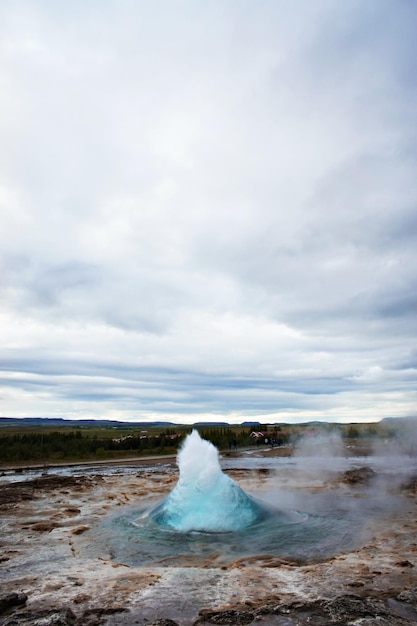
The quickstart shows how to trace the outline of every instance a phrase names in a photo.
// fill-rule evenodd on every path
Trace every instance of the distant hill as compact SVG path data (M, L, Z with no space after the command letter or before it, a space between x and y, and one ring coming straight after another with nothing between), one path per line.
M413 422L417 421L417 416L404 416L400 417L387 417L382 419L380 423L393 422Z
M124 422L113 420L73 420L61 418L51 418L33 417L14 418L0 417L0 428L14 426L57 427L68 427L72 428L77 427L113 428L138 427L173 427L179 425L166 421L138 422Z
M197 422L192 425L194 427L210 427L219 426L228 427L231 425L227 422L212 422L209 421L205 422Z

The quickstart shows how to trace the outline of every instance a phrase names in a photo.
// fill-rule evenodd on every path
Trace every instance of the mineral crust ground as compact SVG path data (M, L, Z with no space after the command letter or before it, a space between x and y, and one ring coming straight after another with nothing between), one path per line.
M346 471L312 472L296 465L274 466L274 450L254 452L250 458L243 452L232 455L240 461L239 467L224 470L245 490L253 494L271 493L276 489L302 499L302 494L334 493L341 497L346 493L359 510L369 494L369 484L375 484L377 497L385 503L392 498L393 506L381 506L381 512L368 519L354 549L311 561L266 553L225 560L219 550L208 555L179 554L174 558L149 565L133 565L119 561L108 546L96 548L96 530L105 518L138 503L153 502L167 494L174 486L178 476L175 462L165 459L125 470L122 464L107 474L104 466L95 472L66 475L50 469L46 475L33 478L22 476L0 484L0 626L126 625L130 624L167 626L174 622L182 626L197 624L272 624L278 626L348 624L354 626L403 626L417 623L417 478L413 475L395 477L395 468L390 467L389 480L363 464ZM259 467L253 467L254 454L259 454Z

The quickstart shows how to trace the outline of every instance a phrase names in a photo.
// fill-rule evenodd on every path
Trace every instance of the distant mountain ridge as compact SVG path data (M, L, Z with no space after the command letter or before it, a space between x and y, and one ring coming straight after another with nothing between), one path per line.
M77 427L84 428L148 428L157 427L176 428L185 427L194 428L221 427L228 427L239 426L248 428L266 428L269 426L315 426L330 425L330 423L324 421L316 420L307 421L295 424L284 422L269 422L265 423L257 421L244 421L239 424L234 424L224 421L219 422L211 421L200 421L192 424L171 422L162 420L154 421L123 421L99 419L90 419L82 420L76 419L36 417L24 417L18 418L0 417L0 429L13 426L42 427L67 427L72 428ZM405 423L416 421L417 417L413 416L406 416L404 417L388 417L381 420L382 423L392 422ZM337 421L332 423L337 426Z
M258 421L245 421L240 424L231 424L225 421L218 422L214 421L200 421L192 424L178 423L167 421L134 421L130 422L113 420L96 420L92 419L82 420L77 420L61 418L27 417L18 418L0 417L0 428L13 426L54 427L73 427L119 428L137 428L168 427L166 428L185 427L205 428L212 427L229 427L238 426L254 428L255 427L267 426L267 424L262 424Z
M112 428L135 427L151 427L162 426L173 427L177 425L172 422L164 421L159 421L145 422L141 421L133 422L124 422L113 420L95 420L91 419L85 420L76 420L60 418L25 417L19 418L0 417L0 428L10 426L30 426L49 427L53 426L70 427L93 427Z

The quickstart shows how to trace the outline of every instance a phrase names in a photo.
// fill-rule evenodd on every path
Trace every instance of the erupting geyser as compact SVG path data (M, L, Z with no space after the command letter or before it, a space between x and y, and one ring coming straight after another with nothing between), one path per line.
M232 479L222 472L216 447L199 436L198 432L194 430L186 439L178 455L179 479L175 487L162 502L142 517L151 521L160 526L179 531L227 532L240 530L268 516L267 509L244 492Z
M210 559L218 565L227 564L237 557L268 554L308 560L330 556L358 544L362 519L351 515L353 507L349 506L347 512L344 499L337 507L333 492L321 494L319 508L308 492L302 491L295 501L291 493L288 502L295 503L301 496L303 505L310 508L310 512L278 507L273 503L286 501L286 494L277 490L276 479L272 476L269 486L273 491L265 491L269 484L264 484L262 494L269 504L247 495L231 478L222 472L216 447L201 438L196 430L186 438L178 454L179 478L173 490L161 501L152 507L126 507L125 511L112 516L102 523L99 542L118 561L131 565L155 563L159 566L182 563L181 559ZM245 458L251 468L260 469L265 458Z

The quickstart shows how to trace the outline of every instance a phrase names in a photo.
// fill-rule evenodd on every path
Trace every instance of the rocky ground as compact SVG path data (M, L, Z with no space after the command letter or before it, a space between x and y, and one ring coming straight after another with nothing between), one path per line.
M355 626L409 625L417 623L417 482L413 475L386 483L387 492L401 494L403 503L400 507L387 510L375 518L364 539L354 550L316 561L285 558L270 553L223 560L216 553L203 558L186 554L153 566L134 566L116 560L109 550L94 552L95 530L98 523L115 510L165 495L178 480L175 463L156 470L73 476L50 474L35 479L0 483L0 626L122 625L132 624L168 626L174 622L183 626L195 624L268 624L280 626L343 624ZM368 467L360 467L330 475L305 473L296 466L280 476L270 467L266 469L235 469L228 472L244 489L252 493L267 490L279 480L281 488L289 493L302 489L308 492L332 489L357 491L357 498L363 497L362 488L379 477Z

